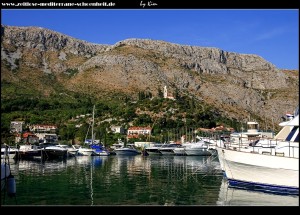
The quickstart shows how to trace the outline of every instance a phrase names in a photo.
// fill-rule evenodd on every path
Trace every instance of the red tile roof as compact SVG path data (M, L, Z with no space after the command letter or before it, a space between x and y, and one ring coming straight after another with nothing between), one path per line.
M150 127L132 127L128 128L128 130L152 130L152 128Z

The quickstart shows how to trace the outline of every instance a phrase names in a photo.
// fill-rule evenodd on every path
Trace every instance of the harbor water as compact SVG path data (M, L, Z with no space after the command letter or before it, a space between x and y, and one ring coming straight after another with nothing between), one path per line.
M253 206L299 206L299 196L284 196L253 191L243 190L228 187L227 182L223 177L217 156L144 156L140 155L132 156L81 156L60 160L45 161L35 160L10 161L11 172L15 176L17 193L15 197L2 196L1 201L2 206L20 205L25 206L139 206Z

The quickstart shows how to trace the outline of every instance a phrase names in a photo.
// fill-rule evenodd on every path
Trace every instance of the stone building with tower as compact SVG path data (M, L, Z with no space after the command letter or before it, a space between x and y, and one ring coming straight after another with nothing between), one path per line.
M174 96L172 94L168 93L167 86L164 86L164 89L163 94L164 98L175 100Z

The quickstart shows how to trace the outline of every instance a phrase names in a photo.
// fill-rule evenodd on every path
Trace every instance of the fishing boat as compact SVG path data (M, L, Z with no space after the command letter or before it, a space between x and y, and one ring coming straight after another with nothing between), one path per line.
M297 107L295 117L291 120L283 124L284 128L282 129L289 131L284 140L276 139L271 139L272 144L260 144L261 141L268 141L266 140L260 140L256 142L256 144L245 146L230 146L230 144L220 144L216 147L220 164L225 176L228 180L229 185L239 187L244 187L248 189L259 190L266 192L270 192L274 193L283 194L299 195L299 112Z

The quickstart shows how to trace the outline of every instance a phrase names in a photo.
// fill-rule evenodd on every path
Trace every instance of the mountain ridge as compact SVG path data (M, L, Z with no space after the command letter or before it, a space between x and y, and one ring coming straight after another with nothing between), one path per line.
M250 115L279 122L280 117L287 110L292 111L298 103L299 70L292 76L289 71L279 69L258 55L229 52L217 48L183 45L157 40L132 38L120 41L113 45L104 45L91 43L68 36L48 29L37 27L19 27L1 25L1 81L19 83L26 88L35 86L37 91L46 96L59 91L53 87L57 85L64 89L75 92L92 95L99 97L113 93L124 93L136 99L139 91L150 91L154 97L166 85L173 93L177 92L191 96L201 102L205 102L219 109L224 115L234 118L248 118ZM47 79L50 83L45 83Z

